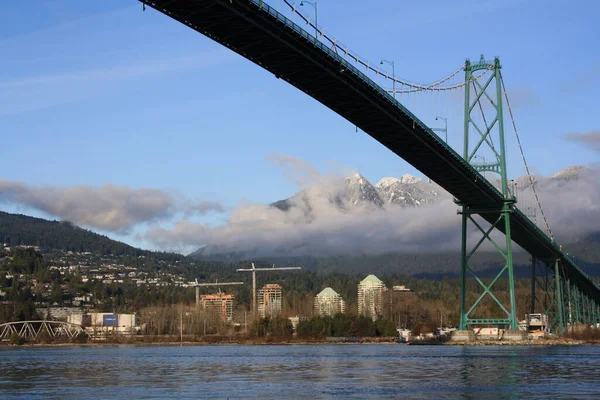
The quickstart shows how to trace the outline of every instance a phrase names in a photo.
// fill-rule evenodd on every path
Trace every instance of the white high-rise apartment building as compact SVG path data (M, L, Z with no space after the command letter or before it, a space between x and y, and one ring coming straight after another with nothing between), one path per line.
M282 287L277 284L267 284L258 291L258 311L260 318L264 318L267 316L274 317L278 316L281 312L282 304Z
M358 314L363 316L370 317L374 321L381 317L383 313L383 293L386 289L384 283L374 275L370 274L358 284Z
M345 303L341 296L331 288L327 287L317 294L314 300L314 309L315 315L326 316L331 317L339 313L345 313Z

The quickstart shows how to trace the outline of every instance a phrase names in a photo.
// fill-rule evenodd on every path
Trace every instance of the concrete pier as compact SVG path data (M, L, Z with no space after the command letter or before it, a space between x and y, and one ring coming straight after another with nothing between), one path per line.
M471 330L457 330L452 332L449 341L452 342L474 342L479 341L483 342L500 341L522 341L527 340L527 332L516 330L507 330L498 332L498 334L481 334L477 335Z
M506 330L502 336L501 340L508 341L520 341L527 340L527 333L526 331L514 330Z
M475 336L472 330L455 330L457 331L452 331L450 337L450 342L471 342L475 340Z

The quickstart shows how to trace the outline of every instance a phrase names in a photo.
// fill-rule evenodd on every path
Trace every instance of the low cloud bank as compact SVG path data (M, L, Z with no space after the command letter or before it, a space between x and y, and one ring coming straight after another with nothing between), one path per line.
M242 252L257 256L279 254L288 256L318 254L375 254L393 251L414 252L424 250L444 250L458 248L460 233L460 221L456 214L456 206L449 197L436 204L408 210L395 205L385 210L367 211L360 208L344 212L318 197L319 207L311 210L317 217L307 223L305 219L306 208L302 208L303 202L287 212L271 207L258 204L248 204L237 207L227 225L212 228L201 224L181 221L171 230L156 228L146 233L145 238L163 248L182 248L205 245L207 250L212 253L231 252Z
M82 226L115 232L122 232L127 231L137 224L156 221L169 218L179 212L187 216L198 214L202 215L212 211L223 212L223 207L220 203L177 199L167 191L155 189L135 189L130 187L107 184L97 187L82 185L68 187L46 186L32 186L21 182L9 181L0 179L0 202L10 203L37 210L64 220L70 221Z
M434 203L414 208L404 208L390 204L378 210L358 204L340 204L333 201L345 185L342 175L319 175L315 168L294 157L271 156L272 160L283 167L290 180L298 184L301 195L290 197L289 202L291 206L287 212L265 204L242 204L234 209L227 224L215 227L184 221L177 223L173 229L154 228L148 231L143 238L162 248L190 250L203 246L206 253L237 252L251 256L284 255L380 254L387 252L410 252L457 251L460 247L460 217L450 195L443 196ZM563 243L578 239L600 228L600 169L578 170L576 180L565 177L554 178L536 177L536 187L546 214L557 239ZM520 208L534 207L536 203L531 188L524 187L519 194ZM537 217L541 224L541 213L537 211Z

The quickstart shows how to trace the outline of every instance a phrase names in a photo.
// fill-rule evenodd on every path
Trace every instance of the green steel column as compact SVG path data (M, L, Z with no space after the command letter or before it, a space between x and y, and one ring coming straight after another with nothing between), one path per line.
M501 168L500 168L502 184L502 192L504 199L503 210L502 208L505 224L506 248L506 255L507 269L509 284L510 308L510 321L511 329L518 330L518 324L516 314L516 300L514 288L514 277L512 253L512 241L510 225L510 215L512 211L511 206L514 200L509 198L506 160L506 150L504 132L502 99L501 66L499 58L496 57L494 63L494 69L496 84L496 106L500 147L500 160Z
M467 265L467 217L468 207L464 205L462 207L462 224L461 247L461 292L460 313L459 330L465 330L467 329L466 287ZM463 158L468 161L469 153L469 135L470 113L470 86L468 83L465 87L465 104L464 108L465 112L464 119L464 141ZM469 82L471 80L472 74L471 64L469 60L466 60L465 65L465 82Z
M581 299L581 303L583 312L581 320L581 323L586 324L587 322L587 296L584 294L582 294Z
M462 210L462 235L461 242L462 240L461 249L461 291L460 314L460 319L459 330L467 330L466 288L467 262L467 252L466 248L467 236L467 207L463 205Z
M584 319L585 324L589 324L590 322L590 300L589 296L586 295L585 298L585 321Z
M586 307L586 316L585 321L586 325L590 323L590 301L589 296L586 295L586 301L585 299Z
M505 225L506 247L506 260L509 283L510 309L510 325L512 330L518 330L518 324L516 314L516 300L514 288L513 259L512 261L512 244L510 222L510 216L511 210L508 202L505 202L503 206L503 210Z
M502 192L505 199L508 197L507 170L506 169L506 153L503 121L502 98L502 87L500 71L501 67L499 58L495 58L494 65L495 78L496 80L497 104L496 104L498 124L500 147L500 155L502 187Z
M469 138L470 116L470 84L465 85L465 100L464 131L464 141L463 158L469 163ZM472 70L470 61L466 59L465 66L465 82L470 82L472 75Z
M532 257L532 266L531 287L531 300L530 313L535 313L535 305L536 295L535 291L536 283L536 261L535 257Z
M577 287L576 286L574 294L575 306L575 319L577 323L581 323L581 306L580 293Z
M561 280L559 266L559 260L555 260L555 293L556 301L558 309L558 326L559 334L563 334L565 326L564 323L564 310L563 299L561 293Z
M567 322L567 326L571 327L573 326L572 309L572 305L571 288L570 279L567 279L565 286L566 286L567 291L567 295L566 297L567 301L568 313Z
M581 307L581 291L578 289L577 288L577 292L575 295L576 301L577 299L576 309L577 311L576 312L577 322L581 324L581 323L583 320L583 313Z

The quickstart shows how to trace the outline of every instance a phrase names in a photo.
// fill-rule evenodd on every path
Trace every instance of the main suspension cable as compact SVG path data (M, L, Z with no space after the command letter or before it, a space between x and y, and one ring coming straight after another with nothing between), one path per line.
M541 212L544 222L549 233L553 243L555 240L554 235L551 229L537 193L533 177L532 176L523 150L513 114L509 101L502 75L500 75L503 90L509 112L513 127L515 133L522 158L525 165L526 171L530 181L537 204Z
M307 24L315 29L315 38L317 41L319 36L328 41L331 49L338 53L338 50L345 55L365 67L365 69L373 72L377 75L380 75L387 79L394 81L402 85L409 87L411 89L404 91L396 91L396 93L410 93L422 91L445 91L459 89L478 79L488 71L492 69L493 65L477 76L473 76L470 80L453 85L447 86L440 86L454 77L459 73L464 70L464 64L450 75L431 84L420 84L411 82L407 80L401 79L373 67L371 63L360 58L357 54L352 52L340 43L334 38L330 38L317 24L312 22L311 18L307 16L299 10L296 4L288 0L283 0L293 13L297 15Z

